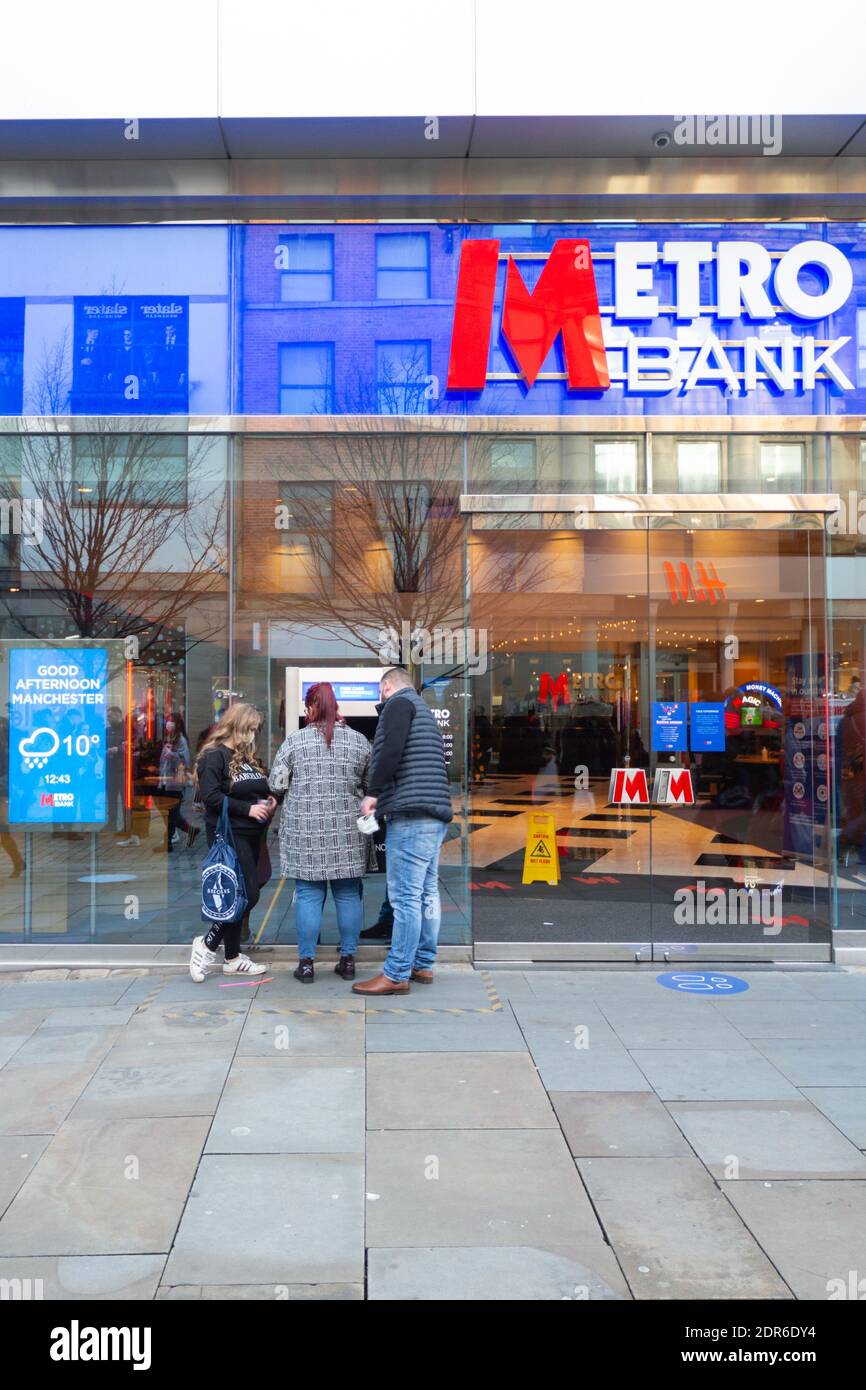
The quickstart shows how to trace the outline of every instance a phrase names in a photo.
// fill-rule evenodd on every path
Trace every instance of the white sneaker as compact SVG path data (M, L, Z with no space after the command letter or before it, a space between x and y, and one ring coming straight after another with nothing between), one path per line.
M211 967L216 964L216 953L211 951L205 945L204 936L198 936L193 940L189 965L189 972L193 981L197 983L203 982Z
M223 964L223 975L241 974L248 975L260 975L266 973L266 966L252 961L248 956L241 954L232 961Z

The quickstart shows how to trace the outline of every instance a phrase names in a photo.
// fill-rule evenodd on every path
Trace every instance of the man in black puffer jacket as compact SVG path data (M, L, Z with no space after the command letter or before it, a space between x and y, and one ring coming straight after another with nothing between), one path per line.
M409 993L410 979L420 983L432 983L441 914L438 880L439 851L453 813L442 737L432 712L417 693L407 672L398 666L387 671L381 679L380 716L374 740L368 783L369 793L360 806L363 815L374 811L387 818L386 862L388 895L394 911L393 941L381 975L353 986L355 993L369 995Z

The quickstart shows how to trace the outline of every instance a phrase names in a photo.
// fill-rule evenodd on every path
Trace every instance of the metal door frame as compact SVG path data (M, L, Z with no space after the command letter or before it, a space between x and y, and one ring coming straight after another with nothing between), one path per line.
M576 530L612 529L653 531L682 526L692 529L734 530L745 534L793 528L825 531L825 518L841 508L839 495L828 493L782 494L729 493L671 494L528 493L524 494L461 494L460 511L473 526L476 516L502 517L508 530L511 516L520 530L519 518L546 514L571 515ZM478 942L472 937L473 960L486 963L582 962L712 962L831 961L832 924L825 943L723 942L688 943L696 948L686 951L662 942L636 940L632 942ZM724 521L735 516L754 518L751 526L726 526Z

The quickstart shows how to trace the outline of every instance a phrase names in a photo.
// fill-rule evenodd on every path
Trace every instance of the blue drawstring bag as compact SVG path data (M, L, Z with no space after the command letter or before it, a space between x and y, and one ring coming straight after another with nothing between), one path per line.
M236 851L229 819L227 801L224 799L216 830L214 842L203 863L202 872L201 906L202 916L210 921L222 924L234 924L241 920L247 911L248 901L244 878Z

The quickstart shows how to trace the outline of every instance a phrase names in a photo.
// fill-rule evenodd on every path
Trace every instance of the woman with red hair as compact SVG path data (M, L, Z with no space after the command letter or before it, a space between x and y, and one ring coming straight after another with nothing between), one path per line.
M319 682L310 686L305 696L306 726L288 736L274 759L269 781L272 792L285 792L279 834L282 875L296 879L296 921L299 963L294 976L305 984L313 981L316 948L329 883L334 898L340 939L340 959L334 971L345 979L354 979L356 950L363 921L363 875L375 865L375 851L370 838L361 834L356 824L371 752L369 740L347 726L340 715L331 683Z

